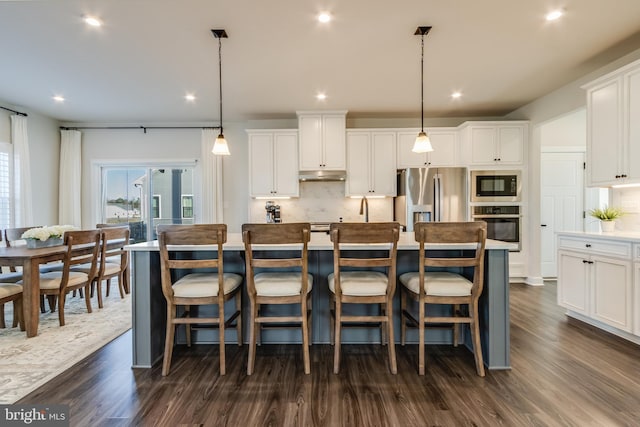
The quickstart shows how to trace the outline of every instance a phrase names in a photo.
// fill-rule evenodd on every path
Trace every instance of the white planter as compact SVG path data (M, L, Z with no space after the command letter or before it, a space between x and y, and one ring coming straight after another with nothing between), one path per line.
M63 238L50 238L44 241L37 239L25 239L28 248L39 248L55 246L63 245Z
M602 221L601 219L600 223L602 232L613 232L615 229L615 221Z

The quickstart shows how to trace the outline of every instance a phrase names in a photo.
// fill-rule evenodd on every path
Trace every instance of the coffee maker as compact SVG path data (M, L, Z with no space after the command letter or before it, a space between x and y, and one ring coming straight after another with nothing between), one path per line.
M267 201L265 206L266 212L266 223L281 223L280 210L280 205L275 205L273 201Z

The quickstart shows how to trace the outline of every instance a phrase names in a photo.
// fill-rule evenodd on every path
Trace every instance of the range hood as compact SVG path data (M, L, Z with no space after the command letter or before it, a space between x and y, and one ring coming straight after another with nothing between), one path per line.
M315 171L299 171L299 181L305 182L310 181L345 181L346 177L346 171L332 171L319 170Z

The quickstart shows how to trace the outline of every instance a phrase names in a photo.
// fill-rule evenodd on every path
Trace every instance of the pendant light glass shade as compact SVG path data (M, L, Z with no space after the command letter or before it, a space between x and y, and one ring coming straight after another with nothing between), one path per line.
M414 34L421 36L421 129L414 143L412 151L416 153L424 153L434 151L428 135L424 130L424 37L431 30L431 26L419 26Z
M230 153L227 142L223 135L222 112L222 72L221 43L221 39L229 37L224 29L218 30L211 30L213 34L218 40L219 74L219 103L220 125L220 132L215 141L212 151L213 155L230 155Z
M430 152L434 150L431 144L430 139L426 132L423 131L418 134L413 146L412 151L416 153L421 153Z
M213 155L230 155L230 153L226 139L225 139L223 134L219 134L215 141L212 151Z

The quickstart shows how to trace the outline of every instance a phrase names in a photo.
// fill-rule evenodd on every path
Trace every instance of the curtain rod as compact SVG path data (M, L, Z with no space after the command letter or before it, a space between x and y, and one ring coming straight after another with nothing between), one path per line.
M0 106L0 108L11 112L21 116L27 117L28 115L25 113L20 112L12 109L10 109L6 107Z
M91 126L67 127L61 126L60 129L63 130L120 130L137 129L141 129L146 134L148 129L220 129L219 126L157 126L106 126L103 127L99 126Z

